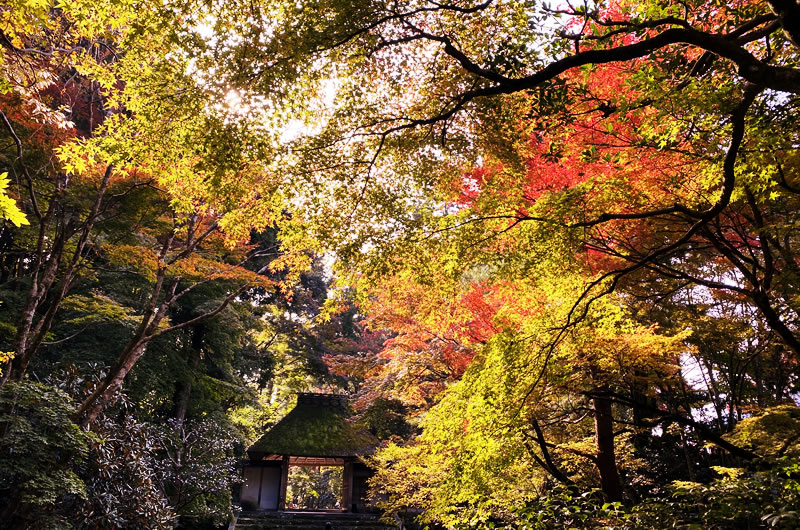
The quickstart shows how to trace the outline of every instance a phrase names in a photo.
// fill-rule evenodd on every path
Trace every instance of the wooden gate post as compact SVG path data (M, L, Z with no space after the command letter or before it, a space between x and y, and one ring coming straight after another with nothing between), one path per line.
M277 510L282 511L286 509L286 504L288 480L289 462L289 456L284 455L282 459L282 463L279 494Z
M343 471L342 490L342 510L348 512L352 511L353 466L352 462L345 462Z

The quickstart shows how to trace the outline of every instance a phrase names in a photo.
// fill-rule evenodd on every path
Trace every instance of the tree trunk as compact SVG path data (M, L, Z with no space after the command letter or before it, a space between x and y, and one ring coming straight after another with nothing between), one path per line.
M195 326L192 330L192 336L190 348L190 354L189 365L191 373L187 379L178 382L178 387L176 392L174 418L176 421L176 428L182 426L185 420L194 380L195 376L195 372L199 365L202 356L203 332L201 326Z
M129 346L111 368L108 374L76 411L72 418L81 426L85 428L96 420L98 416L121 387L127 374L146 351L147 342L141 341Z
M17 323L17 334L15 338L15 356L2 381L3 385L8 380L22 380L31 361L39 349L52 324L54 318L72 286L72 282L81 266L84 250L100 213L102 202L108 187L114 166L108 165L94 199L93 205L80 229L80 235L69 260L65 262L65 248L80 226L67 221L56 225L56 235L50 250L45 249L46 232L53 215L55 203L51 205L41 223L37 245L38 262L31 275L31 285L24 308ZM35 322L37 312L45 302L49 304L46 312ZM55 283L60 273L62 279ZM54 283L58 288L53 289Z
M595 438L597 450L597 459L596 463L600 476L602 490L607 499L612 502L622 500L623 490L616 463L615 456L613 423L612 402L606 395L608 388L598 388L593 395L594 416L595 420Z
M687 437L684 429L681 427L681 439L684 456L687 467L687 471L688 477L690 481L695 481L696 477L694 470L694 467L691 456L689 451Z
M61 262L62 252L61 238L59 237L54 245L43 271L37 266L33 273L30 287L25 305L16 326L17 330L14 347L15 355L4 381L9 379L17 381L22 379L35 352L31 347L31 337L37 310L46 297L48 291L55 280Z
M756 394L757 404L759 408L764 408L767 406L764 394L764 379L762 358L762 354L760 352L756 357L754 367L754 377L756 384Z
M800 47L800 4L795 0L768 0L768 3L773 11L778 17L784 33L789 41L796 47Z
M197 283L177 293L177 289L181 280L180 276L173 277L167 282L168 286L164 289L164 283L167 278L167 266L159 267L153 287L139 326L128 344L112 366L107 376L81 405L72 417L74 421L86 429L94 421L121 387L126 376L146 351L149 342L164 333L195 326L202 320L215 316L225 309L233 299L242 293L249 283L242 284L240 288L230 292L216 308L184 322L161 329L158 327L166 317L170 306L180 297L202 282ZM166 254L171 248L175 235L174 230L163 245L159 260L161 264L165 263ZM186 248L177 256L182 257L190 255L194 248ZM202 238L194 239L195 246ZM260 270L259 274L265 270L266 266ZM174 263L178 257L169 262ZM204 233L212 233L210 229Z
M756 306L761 312L770 328L779 336L788 347L792 349L795 354L800 355L800 342L792 330L783 321L781 317L772 305L768 295L760 291L756 291L751 298Z

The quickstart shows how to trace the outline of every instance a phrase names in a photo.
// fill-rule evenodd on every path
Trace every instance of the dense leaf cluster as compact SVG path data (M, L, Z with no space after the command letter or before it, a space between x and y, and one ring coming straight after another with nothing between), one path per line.
M455 527L797 527L798 392L800 383L800 98L800 12L795 2L736 0L538 2L339 0L287 2L52 2L45 0L0 6L0 359L2 370L2 491L12 518L36 503L43 523L126 526L219 523L230 508L234 455L284 410L294 390L343 388L353 393L361 421L385 442L372 458L374 499L390 514L417 513L422 523ZM333 286L321 256L336 257ZM78 505L84 523L63 519Z

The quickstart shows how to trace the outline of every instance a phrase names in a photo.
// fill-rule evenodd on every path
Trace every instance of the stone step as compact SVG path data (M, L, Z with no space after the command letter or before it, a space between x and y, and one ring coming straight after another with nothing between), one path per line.
M234 529L263 530L324 530L329 528L333 530L392 530L396 527L382 522L376 514L359 514L335 512L242 512L238 517Z
M324 523L312 524L289 524L263 523L253 523L239 524L237 521L236 528L247 528L251 530L325 530L329 527ZM330 527L333 530L386 530L396 528L392 526L345 526L332 524Z
M248 528L252 530L324 530L386 530L394 527L381 526L361 525L356 526L337 524L329 524L328 522L308 523L294 523L261 522L257 523L251 523L243 525L237 525L236 528Z

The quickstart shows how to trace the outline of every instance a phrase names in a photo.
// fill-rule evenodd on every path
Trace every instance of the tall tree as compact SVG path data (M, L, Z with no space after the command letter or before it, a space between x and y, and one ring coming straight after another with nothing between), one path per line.
M56 316L70 293L98 267L109 266L144 277L139 296L122 304L131 307L139 322L105 378L79 408L75 417L90 424L155 337L217 314L250 285L272 285L265 278L241 265L259 255L274 255L277 249L248 248L250 230L283 222L282 204L267 170L268 144L251 145L243 110L231 99L219 104L220 94L203 86L189 55L183 53L172 36L176 21L186 20L192 6L120 5L61 5L57 8L45 3L13 10L5 19L2 43L5 87L2 120L7 140L9 168L32 225L25 230L2 228L6 246L3 281L15 291L26 289L14 316L13 360L3 379L21 379L49 336ZM169 312L179 299L199 286L217 280L229 286L216 302L189 321L169 324ZM108 305L108 298L95 301Z
M492 286L506 283L521 291L530 279L570 272L582 280L559 292L565 308L554 333L537 330L544 341L542 375L558 369L555 352L569 350L573 334L597 323L591 317L607 295L618 293L617 303L638 306L636 318L647 329L656 313L680 298L736 299L746 322L759 319L792 360L800 353L797 331L795 234L798 51L787 9L778 2L672 2L662 3L600 2L557 8L533 2L333 2L278 11L276 40L265 43L250 40L221 51L239 59L230 80L244 90L267 92L294 66L303 85L331 92L316 125L295 141L291 178L327 193L306 194L300 185L293 203L305 206L309 238L336 251L363 296L401 305L402 301L380 292L399 269L416 278L430 297L419 305L424 317L402 321L403 312L382 309L397 336L371 361L385 377L386 359L402 359L400 346L432 364L427 303L439 296L442 315L461 299L461 289L444 290L483 273ZM689 468L692 450L689 432L747 460L755 454L722 438L726 425L709 426L692 418L696 389L679 377L670 379L652 365L632 369L632 377L655 378L650 384L630 382L621 389L603 378L603 369L586 363L582 381L570 381L559 392L578 392L591 403L595 448L573 448L595 463L608 498L621 499L624 483L614 469L613 421L666 427L678 421ZM428 422L430 485L455 477L442 492L441 514L493 491L464 489L459 462L448 459L467 431ZM546 391L544 375L509 391L518 399ZM436 419L463 418L474 396L470 393L442 412ZM537 452L540 468L569 479L556 458ZM707 337L697 336L698 355L709 361L720 353ZM741 369L733 360L728 384L741 388ZM531 420L532 438L549 451L546 429L540 439ZM517 342L501 343L509 355L520 352ZM497 485L487 473L471 484ZM476 375L487 368L479 355L473 362ZM676 345L674 365L687 362ZM505 432L507 444L522 435ZM494 463L484 469L515 469ZM734 410L737 392L727 394Z
M625 2L597 3L559 9L536 3L459 2L440 5L422 1L401 6L384 2L338 2L316 6L317 11L288 7L275 13L278 33L266 44L243 38L241 44L218 50L237 59L231 81L252 92L266 92L285 80L286 69L319 65L302 82L338 95L320 113L313 137L294 146L299 162L290 169L296 179L332 193L306 194L300 186L296 203L307 207L306 218L319 244L333 246L368 274L385 271L404 244L441 236L441 231L457 231L471 245L487 248L504 235L510 241L528 223L551 223L567 240L610 258L597 265L610 289L652 274L746 295L772 329L796 355L800 350L792 321L797 317L791 303L795 263L792 238L781 228L793 225L795 134L796 95L798 90L797 46L785 36L792 31L783 7L758 2L636 4ZM683 264L689 258L725 260L742 282L724 282ZM469 208L454 206L453 183L466 172L461 191ZM375 261L363 256L363 248L374 248ZM602 281L584 293L592 298ZM501 253L508 264L512 248ZM469 177L470 166L481 172Z

